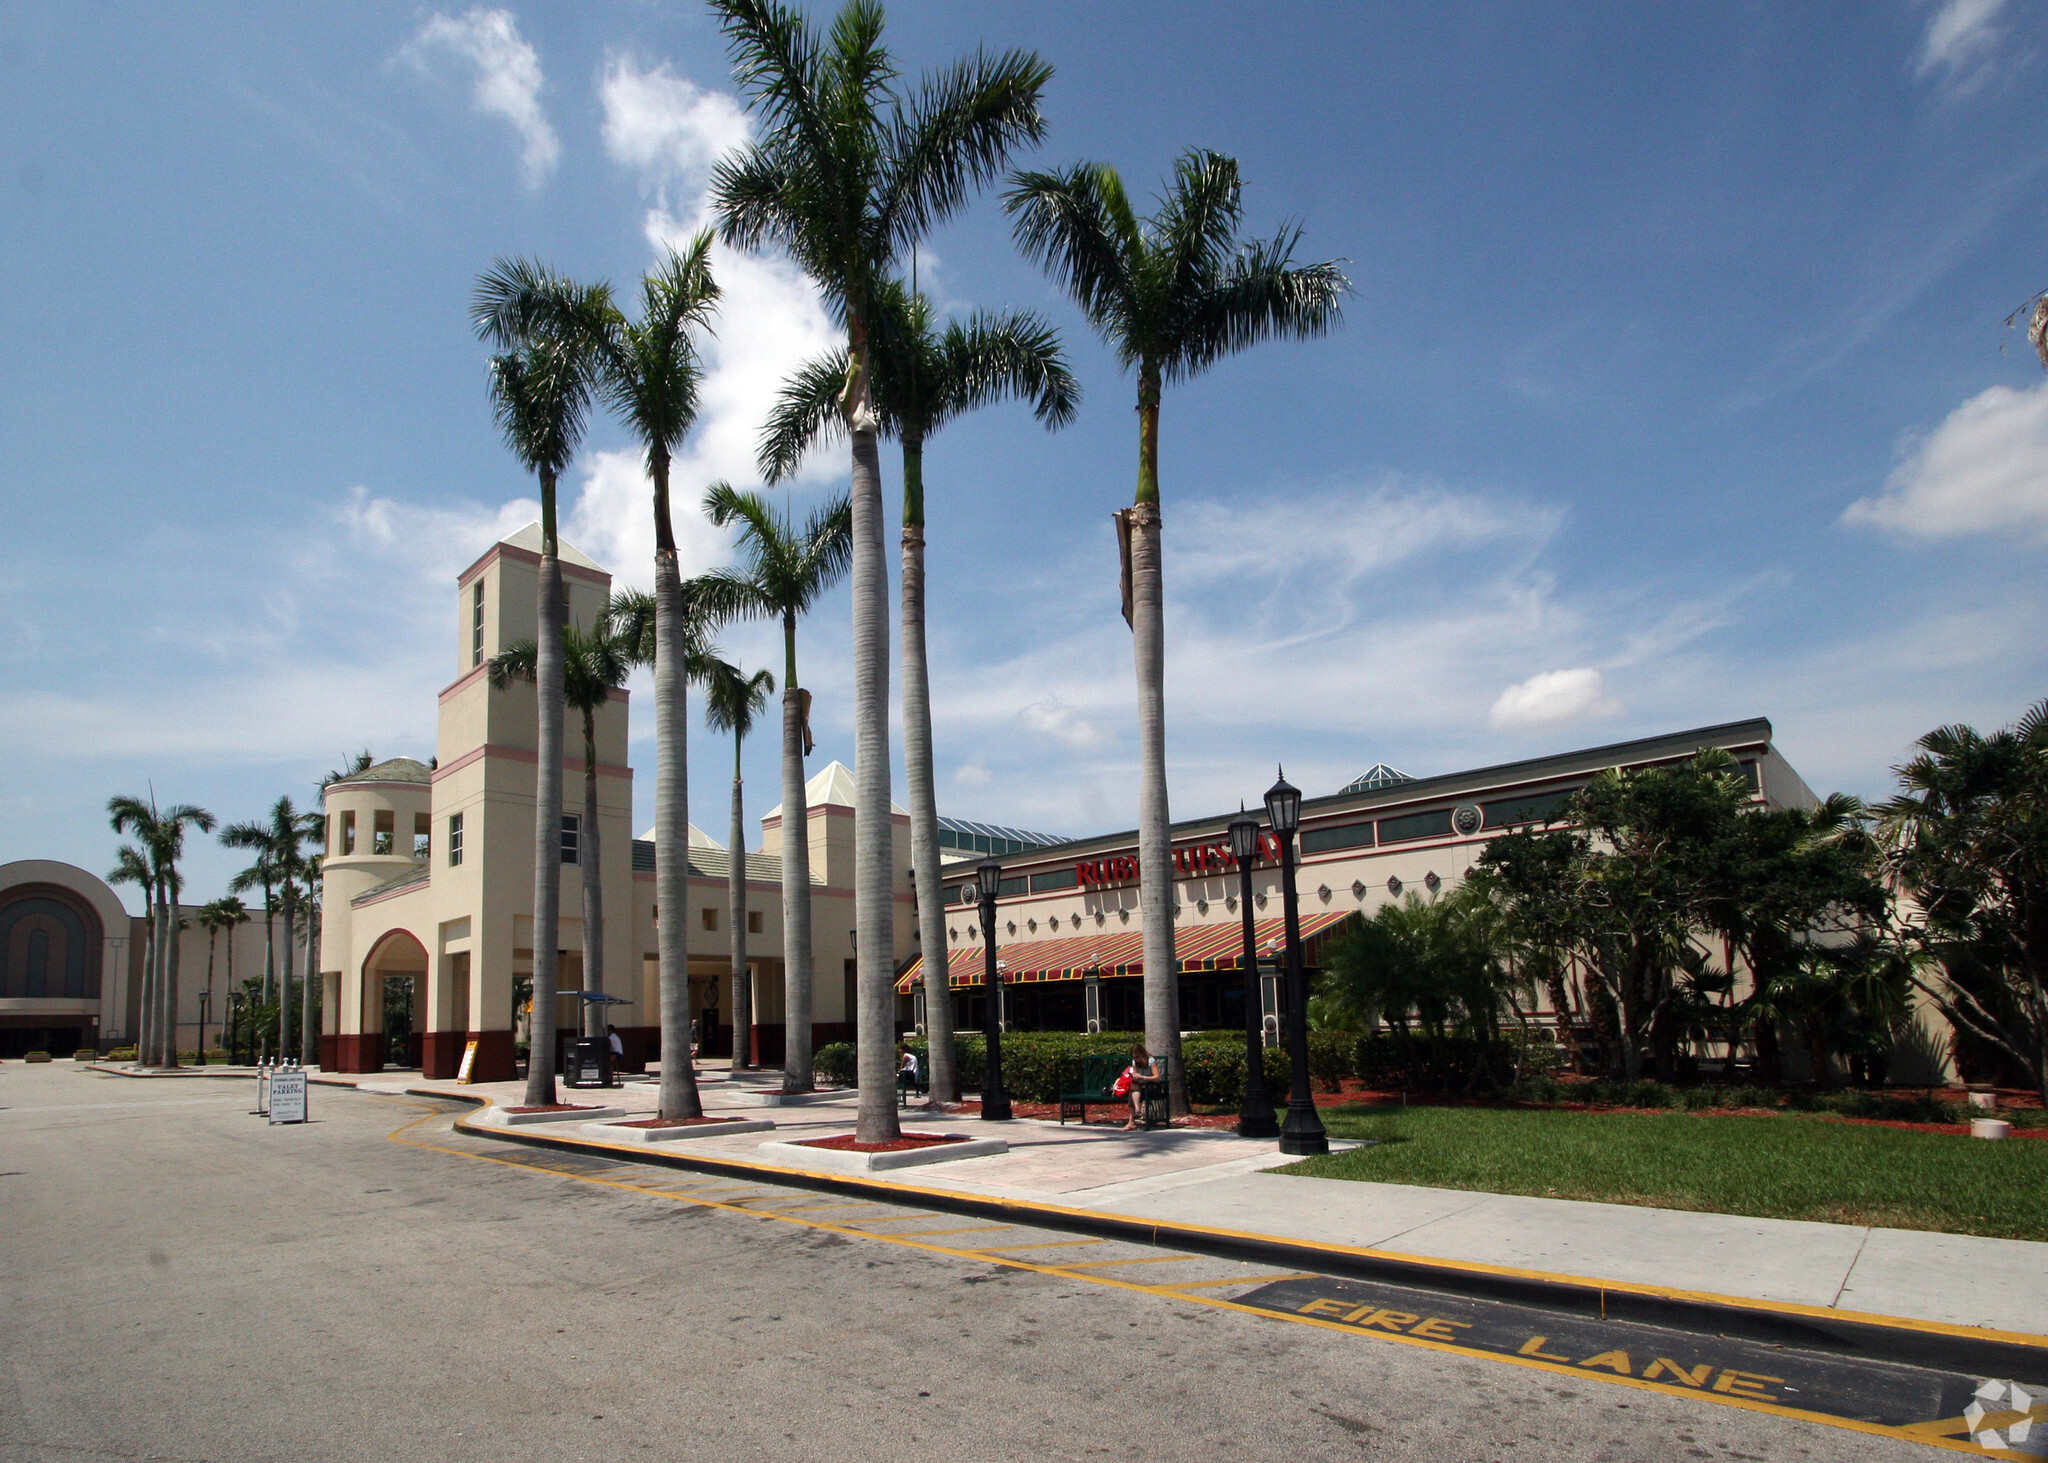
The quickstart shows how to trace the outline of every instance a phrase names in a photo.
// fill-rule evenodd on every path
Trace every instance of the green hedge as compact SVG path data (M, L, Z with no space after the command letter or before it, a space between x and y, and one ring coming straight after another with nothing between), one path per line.
M839 1042L828 1044L814 1051L813 1066L815 1078L820 1081L840 1085L855 1085L857 1072L857 1049L852 1043Z
M1356 1074L1370 1088L1426 1093L1460 1093L1503 1089L1515 1082L1518 1052L1516 1044L1506 1040L1461 1036L1431 1037L1402 1031L1364 1034L1356 1039Z
M1829 1092L1803 1088L1788 1090L1763 1086L1676 1086L1649 1079L1631 1083L1611 1081L1563 1083L1541 1076L1513 1087L1508 1095L1518 1100L1540 1104L1581 1103L1594 1106L1696 1111L1754 1109L1776 1109L1891 1121L1951 1124L1965 1122L1975 1113L1964 1105L1946 1102L1923 1092L1887 1092L1858 1089ZM1998 1115L2025 1126L2034 1115L2003 1110Z

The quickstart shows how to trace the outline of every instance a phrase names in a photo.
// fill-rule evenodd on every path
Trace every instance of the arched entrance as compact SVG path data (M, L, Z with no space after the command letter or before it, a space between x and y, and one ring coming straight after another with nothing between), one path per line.
M97 911L74 891L50 882L17 883L0 895L0 1057L18 1057L34 1049L64 1054L97 1043L105 929Z
M360 984L361 1011L358 1035L342 1035L338 1045L338 1066L345 1072L374 1072L389 1066L417 1068L421 1060L421 1035L426 1009L427 951L419 939L406 929L393 929L379 938L364 959Z

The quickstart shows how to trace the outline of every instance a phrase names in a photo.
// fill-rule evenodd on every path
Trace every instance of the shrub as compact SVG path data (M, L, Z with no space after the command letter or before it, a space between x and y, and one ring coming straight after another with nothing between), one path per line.
M813 1059L813 1069L816 1080L839 1085L854 1085L857 1077L857 1049L853 1043L835 1042L816 1049Z
M1517 1048L1504 1040L1457 1036L1436 1038L1398 1031L1363 1035L1356 1040L1355 1073L1369 1086L1385 1090L1454 1093L1507 1089L1514 1081Z
M51 1061L50 1053L43 1050L32 1050L24 1053L24 1061L28 1063L47 1063Z
M98 1051L93 1048L79 1048L74 1052L73 1060L77 1062L90 1062L98 1060Z
M135 1061L138 1057L138 1050L135 1045L112 1048L107 1054L107 1059L111 1061Z
M1039 1103L1056 1103L1060 1089L1078 1079L1083 1058L1092 1055L1122 1056L1143 1037L1140 1033L1011 1032L1003 1035L1004 1081L1013 1101ZM1183 1038L1182 1057L1191 1104L1232 1106L1241 1099L1244 1076L1244 1043L1239 1032L1200 1032ZM984 1041L979 1033L960 1032L956 1039L958 1072L963 1092L979 1092L985 1062ZM1268 1088L1278 1100L1285 1097L1288 1069L1284 1050L1268 1049L1264 1063ZM1347 1033L1312 1033L1311 1071L1315 1071L1315 1037L1341 1048L1328 1064L1342 1076L1348 1068ZM918 1037L906 1043L924 1065L929 1061L928 1041Z

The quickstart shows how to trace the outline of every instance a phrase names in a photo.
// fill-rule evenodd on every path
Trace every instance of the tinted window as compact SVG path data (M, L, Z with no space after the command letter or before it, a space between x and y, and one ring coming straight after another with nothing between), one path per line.
M1374 841L1373 823L1366 821L1352 824L1306 830L1300 836L1301 853L1305 854L1372 845Z
M1030 888L1032 892L1037 892L1075 887L1078 881L1076 873L1072 868L1030 875Z
M1568 789L1559 791L1487 802L1482 805L1485 817L1484 826L1488 828L1507 827L1526 823L1551 821L1559 817L1573 790Z
M1450 809L1444 809L1379 820L1378 826L1378 842L1386 843L1449 835L1452 830Z

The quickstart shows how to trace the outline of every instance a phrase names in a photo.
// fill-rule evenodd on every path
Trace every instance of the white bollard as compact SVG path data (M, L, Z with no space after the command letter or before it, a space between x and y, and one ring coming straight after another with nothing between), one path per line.
M1998 1107L1998 1096L1994 1090L1971 1090L1968 1094L1968 1102L1972 1108L1985 1111L1995 1111Z
M2010 1121L1994 1118L1973 1118L1970 1123L1970 1137L1995 1140L2008 1138L2011 1131Z

